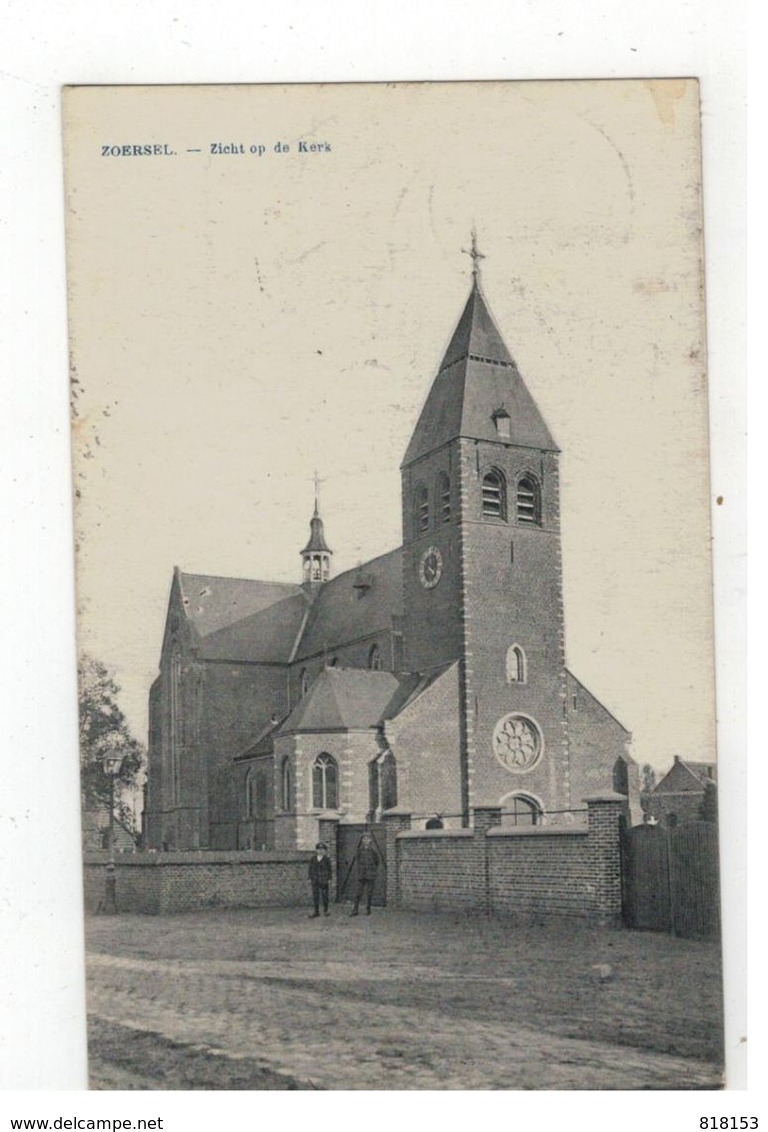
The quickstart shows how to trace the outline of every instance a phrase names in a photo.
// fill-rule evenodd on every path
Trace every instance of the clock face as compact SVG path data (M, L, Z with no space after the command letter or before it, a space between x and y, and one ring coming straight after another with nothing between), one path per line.
M430 589L437 585L441 577L443 564L440 550L435 547L429 547L422 555L419 562L418 572L421 583L425 588Z

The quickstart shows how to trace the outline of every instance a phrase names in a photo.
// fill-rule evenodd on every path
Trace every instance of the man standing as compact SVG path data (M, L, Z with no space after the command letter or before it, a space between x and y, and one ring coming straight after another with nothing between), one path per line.
M357 889L353 909L350 915L356 917L359 913L359 904L364 894L366 894L366 914L370 916L373 892L380 860L371 834L367 832L362 835L356 858L357 866Z
M324 916L329 916L329 889L331 877L331 863L328 853L328 847L325 843L317 842L315 854L311 859L309 865L309 877L311 884L314 910L309 918L317 918L320 914L320 903L322 898Z

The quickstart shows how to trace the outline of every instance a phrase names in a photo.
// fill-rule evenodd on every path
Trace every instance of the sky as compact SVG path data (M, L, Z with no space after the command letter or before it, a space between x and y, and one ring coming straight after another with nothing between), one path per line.
M501 332L560 448L566 642L569 667L633 733L635 759L665 769L675 756L710 760L715 752L698 92L694 81L661 81L73 89L65 103L70 344L79 391L74 435L80 647L113 668L131 727L145 740L147 692L156 672L173 565L191 572L297 581L313 503L313 473L323 479L321 506L337 572L400 544L399 462L469 290L469 231L478 232L485 294ZM112 156L125 146L160 146L158 155Z

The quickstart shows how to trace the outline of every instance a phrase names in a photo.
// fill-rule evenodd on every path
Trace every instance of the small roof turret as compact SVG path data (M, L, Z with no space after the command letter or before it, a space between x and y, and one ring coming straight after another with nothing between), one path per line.
M301 552L303 579L304 584L313 589L319 584L327 582L330 577L330 566L332 551L326 542L323 523L319 511L319 487L321 482L316 471L314 476L315 492L314 512L310 522L310 537L308 542Z
M301 554L306 554L316 552L321 552L329 554L333 553L331 549L327 544L324 533L324 526L323 521L319 514L318 503L316 499L314 512L310 522L310 537L308 542L301 552Z

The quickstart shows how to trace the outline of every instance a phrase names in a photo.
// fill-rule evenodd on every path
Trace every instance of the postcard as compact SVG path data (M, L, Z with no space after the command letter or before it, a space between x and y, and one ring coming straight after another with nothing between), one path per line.
M718 1089L724 1084L699 92L695 79L647 80L241 86L69 87L65 94L67 241L77 562L83 840L92 1089Z

